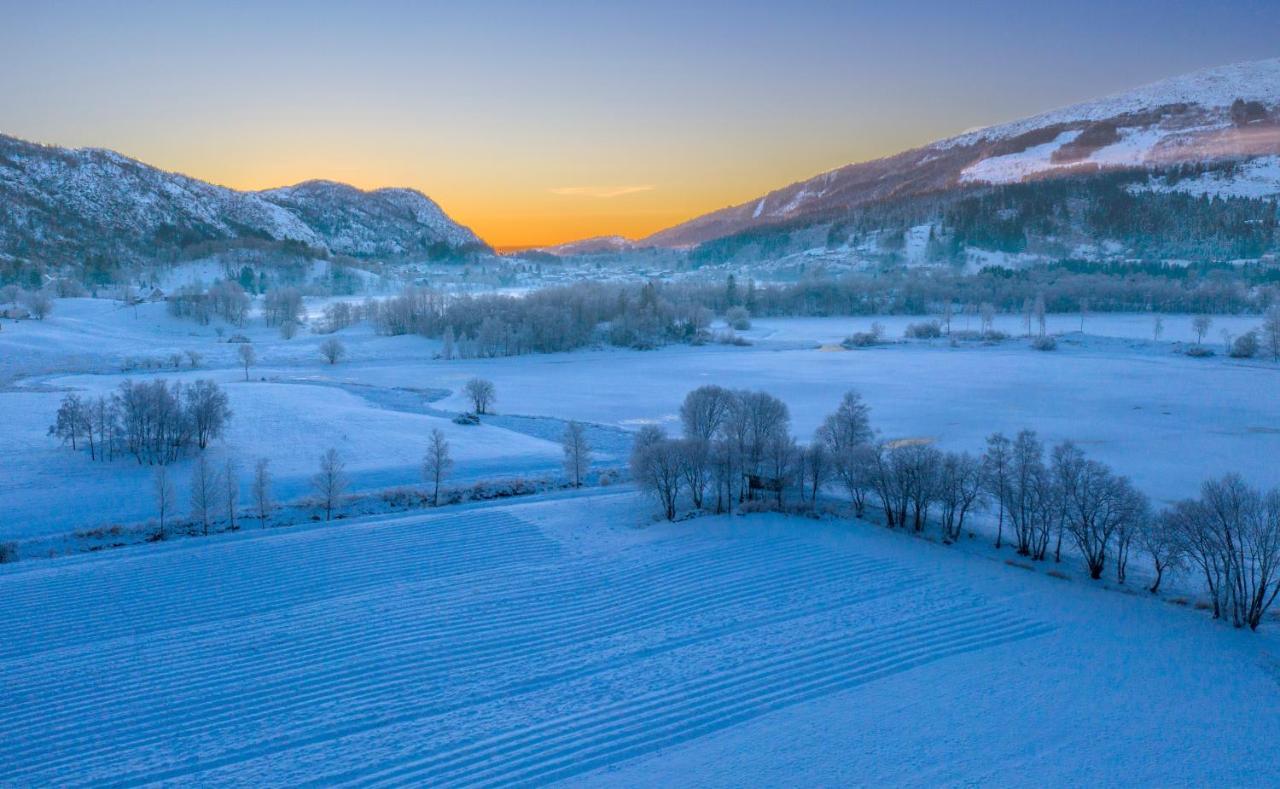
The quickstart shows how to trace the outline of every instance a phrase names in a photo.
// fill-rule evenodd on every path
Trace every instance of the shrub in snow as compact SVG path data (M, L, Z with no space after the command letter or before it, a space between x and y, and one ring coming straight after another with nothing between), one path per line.
M15 562L18 557L17 544L13 542L4 542L0 544L0 564Z
M1205 358L1214 356L1215 354L1213 350L1199 345L1189 347L1184 351L1185 355L1195 358Z
M1231 345L1230 353L1230 357L1235 358L1252 358L1257 355L1259 348L1259 341L1256 331L1249 331L1236 338Z
M882 333L874 328L868 332L857 332L852 334L842 341L841 345L846 348L855 348L870 347L882 343Z
M1034 339L1031 344L1032 349L1043 351L1051 351L1056 349L1057 345L1055 337L1046 335Z
M247 336L238 333L228 337L226 341L229 343L250 343L251 341Z
M464 412L454 416L452 420L455 424L466 426L480 425L480 419L476 414L469 412Z
M929 321L925 322L909 324L904 331L904 337L911 339L933 339L940 338L943 333L941 324L937 321Z
M749 340L738 335L731 331L722 331L715 334L715 341L720 344L744 347L753 345Z
M741 331L746 330L751 328L750 314L746 308L741 306L736 306L729 309L726 313L726 321L731 328Z

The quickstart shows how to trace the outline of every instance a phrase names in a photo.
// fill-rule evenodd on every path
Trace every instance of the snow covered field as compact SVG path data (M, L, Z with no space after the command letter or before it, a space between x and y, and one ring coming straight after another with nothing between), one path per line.
M1050 442L1071 438L1133 480L1158 502L1193 494L1203 479L1235 469L1264 488L1280 484L1280 401L1268 395L1280 380L1280 367L1266 360L1191 359L1176 353L1175 343L1192 339L1189 316L1166 316L1164 342L1151 341L1151 317L1142 315L1088 315L1083 336L1078 315L1050 315L1049 330L1063 333L1057 352L1036 352L1019 338L994 346L909 343L848 352L820 348L870 326L872 318L758 320L749 332L753 347L670 347L651 352L609 350L482 360L434 360L438 343L418 337L377 337L364 324L340 332L350 360L334 366L323 363L317 349L323 335L302 334L287 342L257 322L244 332L253 339L260 360L247 383L234 358L236 345L218 341L215 329L169 318L158 303L127 311L103 300L61 300L49 320L6 324L0 335L0 377L18 381L0 392L5 424L0 434L0 502L8 516L0 525L0 539L15 539L151 518L150 470L126 460L96 465L44 435L65 390L105 393L126 377L213 378L225 386L235 413L227 439L214 446L215 458L233 454L246 468L259 456L270 457L282 500L305 495L319 455L332 445L345 455L356 490L417 483L426 436L438 426L453 443L456 483L503 476L557 474L563 419L595 422L599 463L617 465L626 457L625 432L649 421L675 429L678 405L688 390L705 383L767 390L790 405L794 432L804 441L849 387L860 391L872 407L873 423L888 437L928 436L945 448L977 451L988 432L1035 428ZM500 415L481 427L457 427L446 417L468 407L459 390L475 374L495 381ZM190 348L205 355L200 370L119 372L126 356L165 356ZM1218 316L1209 340L1223 327L1236 334L1258 325L1256 316ZM891 339L919 317L879 317ZM1019 316L1000 316L997 328L1020 331ZM181 492L190 463L174 467Z
M624 491L345 523L341 526L253 532L0 567L7 636L0 643L0 785L530 785L562 780L592 786L925 785L1265 786L1275 783L1274 745L1280 732L1280 686L1274 636L1232 632L1198 612L984 560L979 550L935 545L864 524L758 515L653 525L631 493Z

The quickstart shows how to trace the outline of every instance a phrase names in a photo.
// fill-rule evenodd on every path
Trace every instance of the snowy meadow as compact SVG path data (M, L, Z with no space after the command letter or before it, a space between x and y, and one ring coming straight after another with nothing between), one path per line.
M331 334L192 323L151 302L125 308L106 299L59 299L47 319L5 323L0 332L2 542L16 546L16 561L0 566L0 592L14 623L0 651L7 681L0 693L0 782L8 784L547 784L761 783L1032 784L1086 780L1103 785L1266 785L1275 774L1270 751L1280 729L1276 618L1268 615L1257 633L1212 620L1194 563L1173 568L1156 596L1151 562L1135 548L1128 583L1090 579L1070 542L1062 562L1037 562L992 545L996 509L976 508L957 538L939 539L935 528L884 530L874 507L856 521L834 477L804 508L774 513L763 499L732 514L701 513L680 497L674 523L631 477L633 438L655 427L677 437L686 394L706 384L767 394L787 406L792 434L806 444L850 389L861 394L880 443L981 454L988 434L1034 429L1047 447L1067 440L1124 476L1158 508L1196 494L1202 481L1234 471L1262 490L1280 485L1280 403L1272 396L1280 367L1267 357L1187 356L1197 339L1192 316L1165 315L1158 337L1150 315L1047 315L1054 351L1033 349L1021 315L996 316L1000 340L902 339L909 317L757 319L735 333L739 340L638 350L610 347L493 358L446 358L441 339L382 335L360 321ZM203 452L186 452L164 467L170 489L168 539L157 542L157 468L126 454L103 463L48 434L66 397L107 398L125 382L212 383L226 395L227 427ZM192 519L201 458L218 470L233 462L239 530L218 514L207 538ZM424 458L433 439L448 442L445 507L432 508ZM317 498L318 463L334 449L344 478L333 520ZM565 487L568 425L583 425L585 487ZM1257 317L1213 316L1211 346L1256 327ZM256 521L254 466L269 466L273 514ZM471 424L468 381L491 381L497 400ZM875 324L885 341L851 349L842 340ZM331 362L323 345L337 338L344 352Z

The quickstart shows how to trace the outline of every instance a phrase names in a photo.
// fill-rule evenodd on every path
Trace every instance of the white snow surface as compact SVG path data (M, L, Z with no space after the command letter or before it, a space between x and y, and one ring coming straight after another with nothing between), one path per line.
M1273 786L1280 700L1274 637L1229 630L1198 611L986 560L978 544L943 547L862 523L749 515L652 525L647 502L621 492L367 520L334 527L259 531L0 567L7 623L0 647L0 785L542 785L559 781L588 786Z

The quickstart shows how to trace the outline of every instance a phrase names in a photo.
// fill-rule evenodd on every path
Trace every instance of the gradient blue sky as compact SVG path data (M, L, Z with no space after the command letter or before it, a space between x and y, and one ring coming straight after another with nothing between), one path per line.
M1280 55L1280 0L1219 2L1092 0L1054 3L1014 2L653 2L19 2L0 0L0 132L59 145L108 147L165 168L240 188L263 188L321 176L365 186L406 185L421 189L495 245L543 244L609 232L639 236L834 167L895 152L965 129L1011 119L1195 69Z

